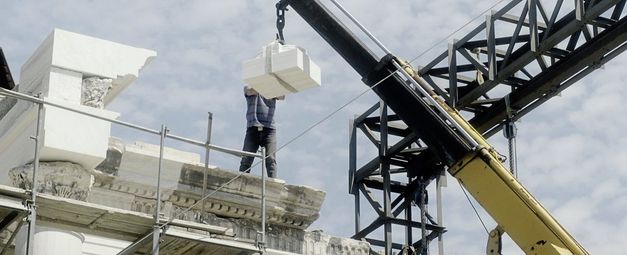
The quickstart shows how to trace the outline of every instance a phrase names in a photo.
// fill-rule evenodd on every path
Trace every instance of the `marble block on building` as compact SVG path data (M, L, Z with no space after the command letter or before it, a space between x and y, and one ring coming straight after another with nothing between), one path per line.
M156 185L159 162L159 145L155 145L141 142L134 143L125 145L124 152L121 156L120 164L117 174L121 178L143 184L150 185ZM161 185L165 188L173 188L178 184L183 166L187 164L200 165L200 155L196 153L182 151L167 147L164 148L161 175Z
M58 29L54 29L22 67L18 92L39 96L46 101L101 117L116 119L120 114L103 109L117 94L133 82L142 68L157 55L154 51L129 46ZM41 161L65 161L77 163L87 169L92 169L106 158L111 126L110 122L45 104L42 113L39 145ZM14 104L8 105L0 117L0 175L6 174L9 169L32 161L35 148L32 138L36 133L38 107L32 103L19 100Z
M320 86L321 82L321 73L320 69L309 57L304 49L293 45L283 45L275 41L262 48L262 52L257 58L245 61L242 63L244 82L253 88L266 98L272 98L302 91L306 89Z
M79 75L78 78L84 79L90 77L96 77L112 79L112 87L103 100L108 103L124 89L136 80L141 69L150 62L157 55L155 51L130 46L59 29L54 29L29 59L22 67L20 81L20 92L26 92L42 84L44 94L51 97L57 97L59 93L67 93L59 89L68 89L77 94L75 85L67 86L62 83L49 84L38 82L42 75L47 74L51 68L70 71ZM53 87L46 86L51 84Z

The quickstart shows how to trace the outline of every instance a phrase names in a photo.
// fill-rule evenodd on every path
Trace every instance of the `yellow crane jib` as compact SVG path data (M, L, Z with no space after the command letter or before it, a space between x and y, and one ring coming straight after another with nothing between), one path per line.
M501 163L501 157L479 132L460 115L458 111L446 104L442 98L431 92L430 95L463 130L479 145L463 158L448 168L448 172L460 182L491 216L499 225L497 229L508 234L512 239L526 254L541 255L578 255L589 254L552 216ZM396 59L406 71L427 91L432 91L428 85L406 61Z
M481 147L458 162L448 170L451 175L458 179L461 183L522 250L527 254L558 254L562 255L571 254L588 254L585 250L552 216L514 177L485 147Z

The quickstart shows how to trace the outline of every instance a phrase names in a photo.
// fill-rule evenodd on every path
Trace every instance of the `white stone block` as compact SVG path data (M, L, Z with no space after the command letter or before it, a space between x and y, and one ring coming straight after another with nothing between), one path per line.
M94 76L113 79L113 88L106 97L104 101L106 105L122 91L137 79L139 71L156 56L156 52L146 49L129 46L105 40L58 29L55 29L22 67L22 75L20 79L20 91L32 91L41 84L41 74L49 72L51 67L74 71L89 77Z
M262 52L257 58L249 60L243 62L242 67L243 70L242 75L244 82L254 89L266 98L271 98L299 92L306 89L320 86L321 82L321 74L320 69L309 57L303 49L292 45L282 45L275 41L262 48Z
M133 144L127 144L123 153L118 171L118 176L124 179L147 185L156 185L159 162L159 146L141 142L136 142ZM167 147L164 148L163 161L161 172L161 183L163 188L172 188L177 186L181 171L184 164L191 164L196 165L200 164L200 155L196 153L186 152Z
M69 111L47 105L44 109L45 120L42 125L44 134L43 145L40 152L40 157L42 161L67 161L77 163L88 169L94 169L106 156L111 126L110 122ZM64 105L99 116L114 119L118 117L119 113L109 111L80 105ZM60 101L54 103L63 104Z
M321 82L321 73L319 68L309 57L306 53L299 48L292 49L277 53L272 55L272 72L276 74L280 79L292 86L295 90L300 91L310 88L320 86Z
M77 72L58 68L52 66L49 76L47 84L48 85L47 92L44 96L55 100L67 102L67 103L76 105L80 105L81 103L82 80L83 76L82 73Z

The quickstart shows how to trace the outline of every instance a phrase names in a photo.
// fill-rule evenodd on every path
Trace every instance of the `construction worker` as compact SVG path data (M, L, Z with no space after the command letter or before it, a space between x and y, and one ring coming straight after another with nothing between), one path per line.
M247 104L247 110L246 114L247 124L246 134L242 151L253 152L257 152L260 146L265 148L266 154L266 169L269 178L276 178L277 174L277 167L275 154L276 150L276 128L274 118L275 109L277 100L283 100L284 96L270 99L266 99L251 87L245 86L244 93ZM239 170L241 172L249 172L254 159L253 157L242 157Z

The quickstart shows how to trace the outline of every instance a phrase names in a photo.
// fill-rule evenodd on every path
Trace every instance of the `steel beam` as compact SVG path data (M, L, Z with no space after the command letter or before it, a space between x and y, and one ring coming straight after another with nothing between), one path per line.
M602 59L611 49L616 49L625 42L627 41L627 18L623 18L613 27L602 32L591 41L580 47L564 59L556 63L544 72L530 80L528 84L523 88L513 91L510 96L511 104L515 109L522 109L545 94L549 91L559 86L561 83L587 67ZM469 121L479 132L484 132L501 123L507 116L504 100L488 108L484 113L479 114Z

